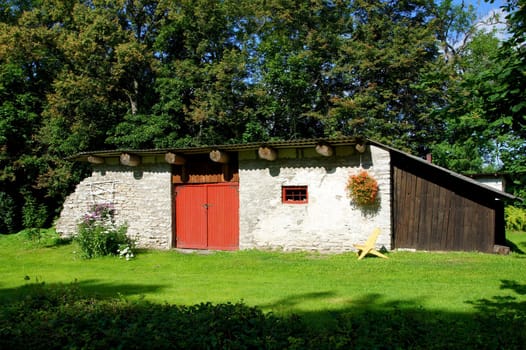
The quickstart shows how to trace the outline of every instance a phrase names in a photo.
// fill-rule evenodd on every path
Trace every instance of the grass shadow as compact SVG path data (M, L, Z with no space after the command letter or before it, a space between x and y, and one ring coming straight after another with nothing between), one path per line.
M85 297L101 299L116 298L135 296L140 296L157 292L164 287L157 285L127 284L117 284L107 283L95 280L74 281L69 284L59 283L49 283L37 280L33 282L29 282L22 286L14 288L8 288L0 289L0 305L15 302L24 298L35 294L44 295L54 292L58 290L65 293L70 289L74 289L75 292ZM30 280L26 276L26 280Z
M521 315L526 323L526 298L521 298L521 296L526 296L526 284L521 284L515 281L509 280L501 280L501 285L499 289L510 292L505 295L497 295L490 298L485 298L474 301L468 301L468 303L474 305L475 309L479 311L481 314L492 315L497 315L501 314L510 315Z
M510 240L506 240L507 243L506 243L509 248L510 246L510 250L515 253L522 255L526 254L525 252L520 246L524 247L526 250L526 243L519 243L519 245L518 245Z
M287 317L264 315L252 307L231 303L212 305L208 303L187 307L155 304L144 301L133 303L116 300L109 302L68 298L68 288L73 288L87 294L109 295L125 290L128 295L152 291L152 286L113 285L91 280L68 285L35 283L11 290L0 290L4 294L16 294L22 302L22 306L14 306L5 313L0 313L0 348L46 348L66 347L71 348L185 348L199 349L203 348L332 349L370 348L394 349L522 349L526 343L526 309L525 305L526 285L512 280L502 280L500 289L504 294L468 302L475 306L475 311L470 313L450 312L442 310L427 310L420 307L421 300L389 300L387 295L372 293L350 301L345 307L332 311L325 310L302 312ZM295 305L306 299L316 300L338 297L332 290L310 293L296 294L264 306L276 308L280 305ZM329 316L333 319L326 328L315 327L310 323Z
M72 244L74 238L70 237L56 237L44 243L43 243L42 247L49 248L64 246Z

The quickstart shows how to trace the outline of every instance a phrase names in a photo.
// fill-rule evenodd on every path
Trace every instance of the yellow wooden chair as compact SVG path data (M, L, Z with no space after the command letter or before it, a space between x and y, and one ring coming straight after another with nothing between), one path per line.
M388 257L376 250L375 251L375 247L376 241L380 233L380 229L379 228L375 228L365 243L366 244L353 244L353 245L359 252L358 260L360 260L368 254L371 254L387 259Z

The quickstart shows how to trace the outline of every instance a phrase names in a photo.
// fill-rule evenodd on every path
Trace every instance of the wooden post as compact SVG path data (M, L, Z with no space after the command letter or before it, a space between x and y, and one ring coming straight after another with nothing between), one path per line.
M165 155L165 161L170 164L177 165L182 165L186 163L186 159L185 158L181 156L171 152L167 152Z
M229 159L229 155L225 152L218 150L214 150L210 152L210 156L209 154L211 160L218 163L224 164L228 163Z
M141 159L139 156L126 153L122 153L120 156L120 162L122 165L129 166L137 166L141 164Z
M87 161L92 164L104 164L105 162L104 158L96 156L94 156L90 155L89 157L88 155Z
M277 159L277 151L274 149L270 147L265 146L261 146L258 150L258 154L261 159L270 160L268 161L273 161Z
M232 168L229 164L223 164L222 166L223 180L226 181L231 181L233 177Z
M356 150L360 153L364 153L366 149L366 145L365 143L363 144L356 144L355 149L356 147Z
M328 144L324 144L320 143L321 144L317 144L315 148L317 153L321 155L326 157L330 157L334 154L334 150L333 147Z

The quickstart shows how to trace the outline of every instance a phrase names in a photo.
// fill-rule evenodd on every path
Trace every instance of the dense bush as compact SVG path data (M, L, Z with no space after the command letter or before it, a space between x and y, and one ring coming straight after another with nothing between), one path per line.
M117 349L244 349L251 348L282 349L289 348L292 343L301 343L306 328L296 317L282 318L269 314L264 314L257 308L231 303L215 305L204 303L193 306L159 305L146 302L129 302L121 299L101 300L90 297L83 297L75 285L57 287L49 289L42 284L30 285L26 298L4 307L0 315L0 348L5 349ZM294 335L299 335L299 339L295 339Z
M37 228L39 229L44 227L48 216L46 206L38 203L36 199L29 194L26 194L24 197L25 202L22 209L23 217L23 223L24 227L29 228Z
M99 299L83 295L76 284L48 287L40 282L26 286L20 294L20 299L3 306L0 312L0 349L224 349L472 349L522 349L526 343L526 310L520 301L507 300L502 304L498 301L479 301L476 307L478 312L474 314L453 314L426 311L422 309L360 310L339 313L333 327L311 328L298 316L280 317L240 303L213 304L205 303L192 306L160 305L144 301L132 302L121 299Z
M0 191L0 213L3 213L0 216L0 233L5 234L14 232L18 229L16 213L17 211L17 207L14 199L8 193Z
M133 248L134 243L132 239L127 236L127 227L124 225L117 226L114 221L114 207L110 204L98 204L93 206L89 212L85 214L78 226L78 232L75 238L79 245L83 257L88 258L107 255L118 254L120 249L129 249Z
M505 211L506 229L516 231L526 231L526 209L516 207L512 206L506 206Z
M522 349L526 341L524 330L526 326L526 314L510 310L498 315L491 313L461 314L456 315L439 312L431 312L420 309L414 310L394 309L390 311L365 312L361 311L339 315L336 329L324 339L332 342L331 348L344 349L370 349L374 348L391 349Z

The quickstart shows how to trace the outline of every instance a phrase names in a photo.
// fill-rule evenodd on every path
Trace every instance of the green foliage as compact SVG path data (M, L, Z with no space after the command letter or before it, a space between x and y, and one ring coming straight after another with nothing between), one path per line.
M482 75L479 90L484 102L484 108L488 113L492 135L497 139L497 143L500 148L500 157L503 163L502 169L514 176L513 190L516 195L523 195L526 187L524 176L526 169L526 105L523 94L526 89L526 52L524 44L526 40L525 32L526 14L524 0L513 0L506 3L505 8L508 13L506 18L510 35L500 48L494 62L494 66Z
M56 215L66 195L87 172L62 160L78 152L97 149L170 147L361 134L422 156L432 149L439 164L464 172L496 165L516 174L526 169L524 133L524 50L517 49L524 40L524 8L518 0L508 2L511 37L498 58L493 58L498 42L490 33L482 34L475 29L473 8L451 1L328 1L297 2L276 0L176 1L6 1L0 12L0 190L14 200L14 227L22 226L25 191L31 191L36 206L47 206L48 222Z
M485 81L485 75L499 65L496 59L500 43L493 32L474 31L467 34L466 42L463 46L452 51L455 55L448 64L452 78L447 93L447 105L435 112L443 121L445 127L440 139L432 147L433 161L439 165L458 172L467 173L479 173L487 171L497 171L502 167L501 158L502 137L494 131L500 129L491 122L491 115L484 105L484 99L480 94L481 86Z
M352 6L354 22L354 29L342 44L337 66L335 70L343 77L344 90L332 98L334 106L329 115L334 119L332 125L336 134L361 134L406 149L411 149L416 153L421 153L423 148L433 140L438 123L430 113L435 103L440 102L440 81L425 81L428 72L440 70L440 63L433 24L429 19L431 9L428 2L411 3L407 2L361 1L354 1Z
M177 145L179 139L179 135L177 131L180 127L174 123L171 117L164 115L159 115L127 114L122 122L117 125L114 135L108 137L108 141L118 146L124 147L141 148L150 148L159 147L159 148Z
M36 199L32 195L28 194L25 199L25 204L22 210L23 214L23 223L25 227L30 228L43 228L46 222L48 217L47 213L47 209L45 205L37 203Z
M17 226L16 222L17 222L16 212L17 212L16 208L16 204L13 198L8 193L4 192L0 192L0 213L3 213L0 217L0 233L4 234L16 232Z
M76 244L64 246L53 231L46 230L40 243L27 240L25 233L0 237L0 274L3 280L0 295L0 349L90 348L105 349L130 348L220 348L333 349L374 348L427 349L522 349L525 341L526 311L526 279L519 272L525 269L526 236L522 231L510 235L518 250L508 256L474 253L455 253L393 252L389 261L372 258L358 261L355 254L330 255L307 253L283 253L259 251L217 252L213 254L183 254L173 251L146 251L130 264L123 264L113 257L85 261L72 254Z
M406 310L395 308L386 312L353 312L345 313L339 316L335 334L328 339L334 343L332 348L343 349L360 349L382 347L382 345L395 349L455 349L472 348L491 349L495 348L520 349L526 338L520 330L525 326L526 318L526 311L519 306L518 310L512 309L504 309L500 314L482 313L469 317L461 315L450 315L431 312L422 312L418 310ZM493 312L495 306L490 308L491 302L486 303L482 300L476 304Z
M47 349L70 348L111 349L246 349L347 349L384 348L407 349L462 349L475 347L479 349L522 349L526 339L526 335L523 331L526 320L526 310L514 301L507 302L507 306L497 300L479 300L474 302L480 312L472 316L431 312L417 309L407 310L395 307L381 312L373 310L360 310L338 313L335 323L329 328L311 328L298 316L280 317L240 303L202 303L190 306L150 303L145 301L133 302L115 298L103 299L83 294L77 284L48 286L43 281L25 285L18 299L4 306L0 313L0 347L12 349ZM525 286L509 281L503 281L503 287L513 289L520 293Z
M71 238L62 237L53 229L43 228L45 229L38 229L28 228L16 233L10 234L9 236L12 240L13 246L3 248L8 249L18 249L23 248L28 250L43 249L51 247L65 246L71 244Z
M108 204L99 204L92 207L90 211L86 214L78 226L78 231L75 239L79 245L82 256L89 259L95 257L119 254L121 249L132 249L134 245L133 240L127 236L127 227L124 225L117 226L114 222L114 209L112 205Z
M110 349L118 348L137 349L200 349L251 348L284 349L289 348L291 342L306 341L304 325L296 317L282 318L269 314L264 314L259 309L241 304L219 304L203 303L192 306L160 305L146 302L130 302L120 299L101 300L96 298L83 296L76 284L48 287L43 283L27 285L23 300L6 306L0 315L0 347L14 349L30 348L32 349L71 348Z
M526 231L526 209L512 206L507 206L505 209L505 213L506 229L513 231Z

